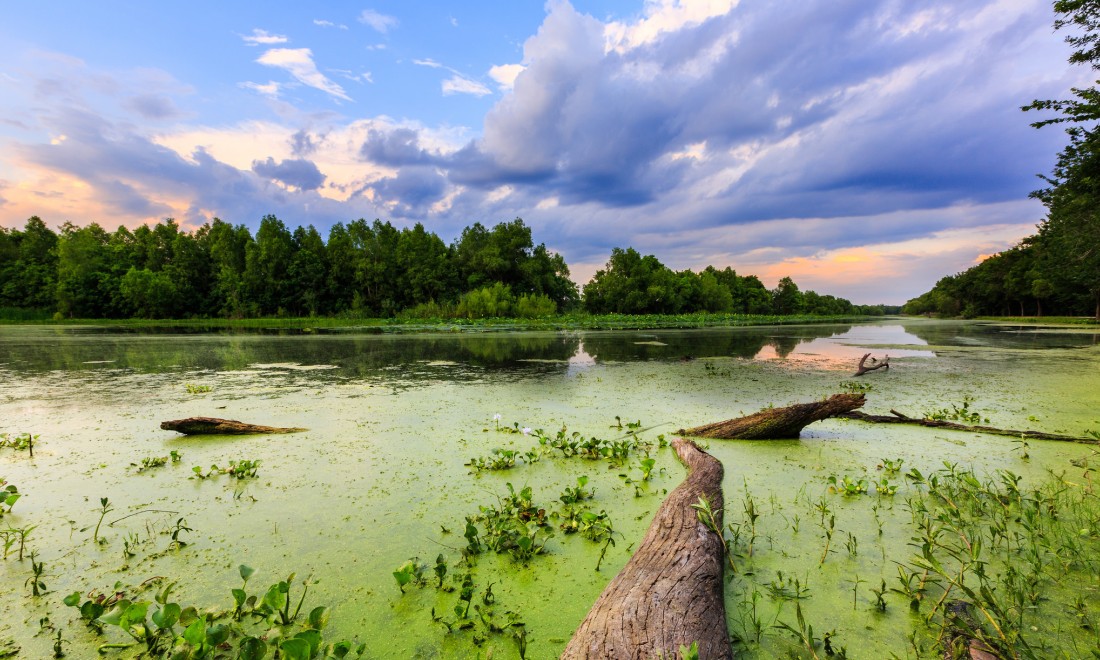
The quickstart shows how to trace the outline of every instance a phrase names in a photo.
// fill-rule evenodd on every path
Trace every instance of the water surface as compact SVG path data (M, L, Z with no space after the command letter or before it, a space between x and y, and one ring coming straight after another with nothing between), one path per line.
M14 638L28 657L48 657L49 638L37 634L42 616L63 627L74 656L86 655L98 642L59 601L68 593L141 582L158 575L180 579L180 602L226 607L240 562L257 568L256 590L294 571L319 577L309 601L333 606L330 638L357 637L380 657L517 657L512 640L492 637L482 648L431 623L429 608L449 609L455 598L426 588L401 596L390 572L412 556L430 564L440 551L457 561L461 535L444 533L507 490L504 483L529 484L548 506L583 473L597 490L593 508L610 511L620 537L596 573L599 546L559 534L527 568L503 558L481 557L475 570L480 587L492 581L500 604L526 620L532 658L555 657L609 579L625 563L664 495L684 474L667 448L656 454L659 468L640 496L618 474L639 475L628 466L550 459L475 478L463 463L496 447L531 449L530 436L497 432L495 414L503 424L616 438L616 418L656 427L644 437L840 392L862 354L890 355L892 369L868 373L868 413L894 409L918 416L965 400L996 426L1075 434L1100 427L1100 335L1094 332L916 320L887 320L876 324L607 332L392 335L141 334L94 327L0 327L0 432L40 434L36 457L0 449L0 474L26 494L0 525L35 526L31 543L48 567L50 594L36 601L24 596L30 562L0 560L0 639ZM832 421L810 426L799 441L710 443L710 451L726 465L727 508L733 521L747 494L768 504L751 566L765 584L781 570L805 577L813 591L802 607L817 629L833 629L853 659L906 654L897 630L909 626L903 605L874 620L863 605L852 610L852 574L867 582L896 574L888 556L906 554L907 533L901 525L874 541L866 504L838 503L838 526L866 538L863 553L818 564L818 537L790 531L801 500L824 495L830 474L873 474L883 458L900 458L927 473L950 460L984 473L1007 467L1031 481L1066 470L1089 450L1078 445L1031 442L1028 461L1006 438ZM294 435L188 438L158 429L161 420L213 416L310 430ZM191 467L261 459L259 480L191 479ZM116 505L106 522L144 511L101 530L109 542L98 548L89 541L101 496ZM730 627L742 628L741 605L751 584L738 577L726 587ZM766 658L787 651L789 636L773 631L745 653ZM174 450L184 455L181 463L137 475L131 464ZM167 553L166 529L181 516L193 530L184 549ZM127 538L139 541L134 557L123 556ZM186 384L210 386L210 393L188 394Z

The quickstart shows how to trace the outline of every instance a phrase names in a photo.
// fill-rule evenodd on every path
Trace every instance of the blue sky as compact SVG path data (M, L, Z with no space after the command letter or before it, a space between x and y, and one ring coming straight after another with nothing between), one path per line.
M795 4L722 0L552 1L544 5L532 2L214 3L60 2L10 5L0 26L0 226L19 227L33 214L51 224L97 222L109 229L172 217L192 228L214 217L255 227L264 214L322 229L361 217L423 224L449 241L474 220L490 224L522 216L539 240L563 254L581 283L602 266L614 246L632 246L678 269L718 265L760 275L770 286L787 274L806 287L865 303L899 303L1032 232L1044 209L1028 196L1065 141L1056 127L1037 132L1018 108L1036 98L1061 98L1071 86L1090 83L1089 72L1067 66L1068 47L1053 32L1051 3L1041 0L809 0Z

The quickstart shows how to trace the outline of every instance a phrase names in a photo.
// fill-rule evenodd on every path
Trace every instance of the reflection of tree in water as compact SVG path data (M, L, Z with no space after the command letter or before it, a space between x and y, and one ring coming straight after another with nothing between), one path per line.
M1077 348L1100 345L1100 332L1084 332L1075 329L1069 332L1045 332L1036 326L1012 326L983 323L933 322L921 322L901 323L905 330L934 346L988 346L994 348L1016 349Z
M787 357L799 344L849 331L851 325L811 325L807 326L776 326L729 328L714 328L694 330L667 330L624 332L601 332L585 333L583 337L586 352L599 361L629 361L653 359L671 359L733 356L749 359L754 358L766 346L771 346L780 357ZM658 342L662 345L647 342Z
M78 371L108 367L154 373L186 370L239 371L258 365L334 365L337 369L302 372L302 376L331 380L334 376L356 378L377 377L382 370L418 371L410 365L437 362L455 362L484 369L564 370L580 344L576 335L545 333L462 335L353 335L285 336L232 334L194 335L87 334L67 332L38 332L23 338L0 339L0 365L17 372ZM547 361L528 364L525 360Z

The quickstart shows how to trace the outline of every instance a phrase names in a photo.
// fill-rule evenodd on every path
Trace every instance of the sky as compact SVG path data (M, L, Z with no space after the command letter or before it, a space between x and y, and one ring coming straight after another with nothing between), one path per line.
M789 275L802 287L868 304L899 304L1033 233L1045 210L1027 194L1041 185L1066 139L1058 127L1030 128L1040 116L1019 111L1033 99L1064 98L1071 87L1092 85L1089 70L1071 67L1048 0L805 0L796 3L740 0L551 0L546 3L393 1L312 3L58 1L7 4L0 27L0 227L18 227L37 214L49 225L98 223L109 230L172 218L191 230L215 217L255 229L265 214L275 214L290 227L312 224L325 234L333 224L363 218L408 226L419 222L449 242L474 221L490 226L520 217L532 228L535 241L563 254L579 284L605 265L613 247L633 247L675 269L731 266L741 274L757 274L769 286Z

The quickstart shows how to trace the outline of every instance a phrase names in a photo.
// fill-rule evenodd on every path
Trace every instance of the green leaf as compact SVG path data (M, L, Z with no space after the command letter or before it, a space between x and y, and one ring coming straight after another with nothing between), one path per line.
M212 648L216 647L223 643L229 638L230 630L225 624L216 624L207 628L206 635L206 645Z
M124 615L131 603L125 600L121 600L109 611L98 618L101 623L108 625L120 625Z
M76 591L63 599L63 603L67 606L74 607L79 607L80 601L82 595L80 591Z
M184 626L190 626L198 617L197 609L193 606L188 606L182 610L179 619L179 623Z
M309 613L308 619L310 627L318 631L322 630L326 627L329 620L329 611L327 607L323 606L318 606Z
M255 569L246 565L242 564L239 567L239 573L242 579L242 580L246 581L255 573Z
M249 636L242 639L239 647L238 660L263 660L267 654L268 646L263 640L256 637Z
M182 637L195 648L201 648L202 645L206 638L206 624L205 620L201 618L197 618L185 630Z
M283 656L287 660L309 660L311 648L307 640L297 637L285 640L279 646Z
M165 630L169 629L179 620L181 613L181 607L175 603L167 603L163 608L154 612L151 617L154 624L161 630Z
M242 589L235 588L231 590L236 606L239 608L243 606L247 598L246 592Z
M300 639L306 641L309 646L309 657L315 655L322 642L322 636L317 630L305 630L295 635L294 639Z

